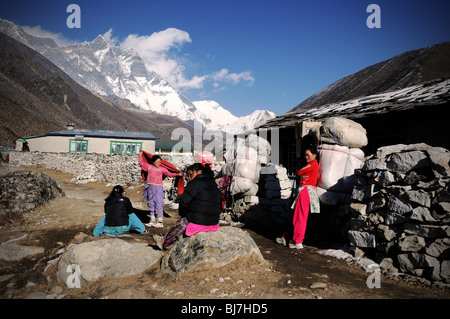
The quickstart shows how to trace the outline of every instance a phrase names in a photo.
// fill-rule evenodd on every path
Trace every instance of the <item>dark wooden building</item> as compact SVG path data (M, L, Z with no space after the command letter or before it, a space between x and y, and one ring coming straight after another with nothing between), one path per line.
M450 78L430 81L399 90L355 99L334 104L322 105L310 110L304 111L291 112L276 117L259 128L258 130L267 129L267 136L272 145L276 141L271 137L276 136L279 141L278 154L280 164L286 167L290 176L294 175L301 165L301 155L306 144L310 143L307 129L316 122L321 122L331 117L342 117L350 119L362 125L367 130L368 145L363 148L365 155L372 155L379 147L389 145L423 143L450 149L450 118L449 114Z

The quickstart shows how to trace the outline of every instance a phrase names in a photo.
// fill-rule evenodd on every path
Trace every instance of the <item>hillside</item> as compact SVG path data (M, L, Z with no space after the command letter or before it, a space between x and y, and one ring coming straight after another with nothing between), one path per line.
M358 72L337 81L318 92L302 102L288 112L296 112L302 110L306 110L332 103L337 103L365 96L377 94L384 92L397 90L434 79L450 77L450 42L446 42L436 45L412 51L405 52L390 59L368 67Z
M170 140L171 131L178 127L188 128L192 133L192 127L176 118L147 111L145 112L128 111L95 94L79 85L66 74L40 54L19 42L0 32L0 110L2 115L0 119L0 146L13 146L13 140L19 137L42 134L63 129L68 122L73 122L76 128L140 131L148 131L162 140Z

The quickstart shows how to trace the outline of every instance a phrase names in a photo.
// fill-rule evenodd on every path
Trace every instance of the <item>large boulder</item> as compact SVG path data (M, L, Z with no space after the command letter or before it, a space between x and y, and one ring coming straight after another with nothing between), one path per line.
M10 219L21 218L23 213L45 203L62 195L62 189L59 183L44 173L36 171L24 170L18 170L8 174L0 176L0 224Z
M161 268L162 272L169 274L173 276L177 276L184 272L196 270L203 270L222 267L238 260L243 262L243 259L258 264L266 263L258 247L248 233L239 228L226 226L221 228L216 232L209 232L199 233L191 237L185 237L178 241L168 252L164 257L162 261Z
M128 242L119 238L106 238L93 241L76 244L71 245L62 256L59 262L57 275L60 282L65 283L70 288L77 288L85 286L87 283L98 279L104 276L119 278L138 274L159 262L163 252L152 249L147 243L138 243Z

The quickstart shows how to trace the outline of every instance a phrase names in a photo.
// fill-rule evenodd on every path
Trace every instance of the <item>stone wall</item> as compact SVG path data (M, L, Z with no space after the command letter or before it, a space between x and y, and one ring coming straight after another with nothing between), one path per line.
M366 160L363 167L357 174L364 177L363 182L353 189L349 213L351 217L348 234L350 241L356 252L363 253L373 258L385 272L401 272L436 281L450 282L450 170L449 166L450 152L441 148L431 147L425 144L414 144L412 145L393 145L378 149L376 155Z
M137 182L141 180L141 170L138 161L138 155L114 155L94 154L62 153L17 152L10 152L10 163L17 166L29 166L38 165L67 173L73 175L77 183L98 182L114 184L128 184ZM184 170L189 165L194 163L193 156L173 156L163 155L162 158L168 161L179 169Z

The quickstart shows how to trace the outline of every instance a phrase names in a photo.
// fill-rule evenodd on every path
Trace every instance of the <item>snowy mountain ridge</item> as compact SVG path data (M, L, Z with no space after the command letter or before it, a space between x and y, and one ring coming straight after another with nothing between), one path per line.
M191 102L164 79L148 68L136 52L130 49L124 49L107 40L104 36L100 35L90 42L86 41L60 48L51 38L42 38L31 35L22 28L9 21L0 19L0 31L30 47L43 55L66 73L79 84L121 106L153 111L161 114L174 116L184 121L198 121L207 129L218 129L231 133L240 133L253 128L274 117L274 113L267 111L256 111L249 115L241 118L235 116L214 101L203 101Z

